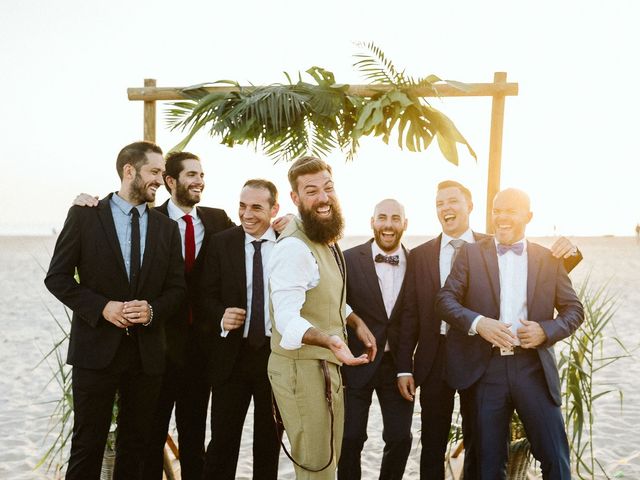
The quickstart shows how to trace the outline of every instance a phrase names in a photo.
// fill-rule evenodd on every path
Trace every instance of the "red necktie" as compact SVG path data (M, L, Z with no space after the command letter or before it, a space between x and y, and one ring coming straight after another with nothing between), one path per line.
M191 272L195 261L195 252L196 248L195 241L195 233L194 229L193 222L191 215L187 214L182 217L186 225L184 243L185 241L185 253L184 257L185 263L185 270L187 274Z
M191 215L187 214L182 217L186 224L184 241L185 243L185 252L184 256L185 264L185 273L188 275L193 268L195 260L195 252L196 248L195 241L195 234L193 222ZM192 310L189 304L189 309L188 324L191 325L193 321L192 316Z

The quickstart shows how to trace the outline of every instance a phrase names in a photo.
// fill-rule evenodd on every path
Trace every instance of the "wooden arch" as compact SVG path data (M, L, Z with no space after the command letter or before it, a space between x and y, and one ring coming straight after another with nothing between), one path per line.
M500 183L504 118L505 97L518 95L518 83L507 83L507 72L495 72L493 83L477 83L467 84L469 88L463 91L446 84L437 86L439 97L492 97L492 103L486 202L486 231L492 234L491 215L492 208L491 201L500 188ZM155 142L156 134L156 101L179 101L185 98L181 93L182 87L157 87L156 79L144 79L144 88L127 88L128 99L132 101L144 101L144 108L143 139ZM391 88L386 86L358 85L350 85L349 93L365 96L369 96L373 94ZM207 87L210 92L226 93L235 90L235 87ZM426 88L422 91L417 91L420 96L434 96L433 92Z

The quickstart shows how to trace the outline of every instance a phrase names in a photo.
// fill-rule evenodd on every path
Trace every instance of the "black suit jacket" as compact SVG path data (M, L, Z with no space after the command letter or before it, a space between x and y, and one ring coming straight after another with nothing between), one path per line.
M48 289L73 312L67 363L83 368L98 369L107 367L114 357L125 332L104 319L102 312L108 301L146 300L152 305L154 314L153 321L148 327L136 326L135 330L144 371L149 374L163 373L165 362L165 323L171 319L177 306L185 299L184 265L182 260L180 235L176 223L152 209L148 211L148 223L145 248L137 290L133 295L129 291L129 282L116 232L110 205L111 194L100 201L96 208L72 207L69 211L65 224L58 238L45 283ZM80 280L79 284L74 277L76 270Z
M397 364L398 372L413 373L416 386L421 385L429 374L433 366L439 340L441 319L434 311L435 298L441 288L440 281L440 254L442 234L437 237L412 249L409 257L405 282L405 289L403 307L397 353ZM567 271L571 271L582 259L582 254L565 259L564 264ZM476 242L486 238L493 238L485 234L473 232Z
M378 353L373 362L355 367L343 366L343 374L346 385L357 388L366 385L375 373L382 359L385 346L388 339L391 353L395 356L398 337L399 319L402 308L403 287L401 289L390 317L387 315L375 268L375 264L372 255L372 248L373 238L365 243L346 250L344 254L347 270L347 302L356 314L361 317L376 338L377 349ZM348 345L354 355L358 356L366 351L365 347L352 330L348 327ZM405 250L407 257L409 253Z
M452 327L447 334L447 355L446 359L447 379L451 387L462 390L471 386L480 379L487 367L492 353L492 345L479 335L469 335L468 332L475 318L480 315L496 319L500 318L500 290L499 271L495 243L491 237L463 247L444 286L436 298L436 313L447 321ZM560 385L553 346L557 342L571 335L580 325L584 318L582 306L572 286L562 262L552 256L549 250L537 244L527 242L527 301L528 319L539 323L547 337L547 342L536 349L542 365L550 395L557 405L561 404Z
M212 237L211 244L204 259L204 270L200 278L197 301L198 309L210 328L205 339L209 342L212 355L208 368L211 381L214 386L224 382L229 376L238 357L242 342L244 327L230 331L225 338L220 337L221 329L220 325L225 309L229 307L247 308L247 286L245 256L245 233L242 227L238 226L227 230Z
M196 332L196 344L191 346L199 349L198 353L208 360L210 343L204 338L213 331L213 327L199 309L196 297L197 288L204 270L204 260L210 247L211 239L215 234L235 226L234 222L230 219L224 210L215 208L196 206L197 213L204 226L204 238L190 274L185 275L187 286L187 297L181 304L176 314L167 325L167 351L171 360L179 365L184 363L189 334L188 315L190 304L192 311L193 328ZM168 200L156 208L157 211L169 217Z

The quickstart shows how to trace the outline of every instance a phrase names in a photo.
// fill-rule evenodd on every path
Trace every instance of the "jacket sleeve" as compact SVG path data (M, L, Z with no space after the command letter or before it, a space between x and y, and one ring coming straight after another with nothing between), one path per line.
M398 336L398 345L396 357L397 367L397 373L413 373L413 358L415 349L418 342L420 331L418 308L418 297L416 289L417 285L417 264L419 260L418 256L415 252L411 252L408 259L406 272L402 295L402 308L400 318L400 333Z
M198 320L198 328L202 334L213 337L219 336L221 332L221 328L220 324L224 314L225 308L220 299L221 295L221 283L222 279L220 270L221 268L220 255L222 250L221 241L217 236L211 237L211 242L206 251L206 256L204 260L203 272L196 287L195 301L199 311Z
M96 327L102 318L102 311L110 299L90 289L81 283L82 279L76 279L76 270L82 260L82 239L83 217L82 207L73 206L69 211L62 230L58 238L47 274L44 282L48 290L60 301L91 326Z
M544 346L548 347L563 339L568 337L576 331L582 323L584 319L584 312L582 304L579 299L564 268L558 262L556 270L557 277L556 282L554 305L558 315L554 319L544 320L539 322L547 337L547 341Z
M164 321L169 321L183 303L186 296L186 286L184 270L184 262L182 256L181 238L178 226L176 222L172 222L171 228L170 259L161 294L148 302L153 306L154 320L158 318Z

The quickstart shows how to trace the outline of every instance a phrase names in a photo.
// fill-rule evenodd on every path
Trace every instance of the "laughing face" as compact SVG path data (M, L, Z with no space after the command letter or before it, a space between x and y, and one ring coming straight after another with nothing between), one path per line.
M331 243L336 241L341 237L344 224L331 175L328 171L324 170L317 173L302 175L297 178L297 190L291 192L291 197L295 205L297 206L305 228L305 232L310 239L319 243Z
M448 187L442 189L437 192L436 201L436 207L438 218L441 224L443 232L449 236L457 239L469 229L469 215L473 209L473 205L465 196L459 188L455 187Z
M256 188L245 186L241 192L239 206L239 216L242 227L246 233L256 238L261 238L271 224L271 220L276 216L279 208L278 204L271 205L271 195L268 189L264 188Z
M496 240L500 243L506 245L510 245L523 239L525 234L526 225L530 222L532 215L528 196L524 192L514 189L507 189L498 193L494 199L492 213L492 222L494 229Z
M376 243L385 253L392 253L397 249L401 241L402 236L407 227L407 221L405 217L404 209L400 203L392 199L387 199L379 203L375 208L374 215L371 219L371 226L373 230Z
M175 190L175 196L174 201L177 205L191 208L195 205L200 202L205 185L204 179L204 175L200 161L193 159L187 159L182 161L182 169L179 175L177 182L172 186L172 190Z
M146 152L147 161L136 173L130 188L130 199L133 204L140 204L146 202L151 202L155 201L156 192L159 187L163 184L163 180L162 176L164 171L165 161L161 154L153 152Z

